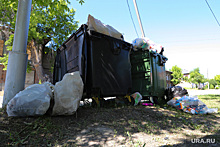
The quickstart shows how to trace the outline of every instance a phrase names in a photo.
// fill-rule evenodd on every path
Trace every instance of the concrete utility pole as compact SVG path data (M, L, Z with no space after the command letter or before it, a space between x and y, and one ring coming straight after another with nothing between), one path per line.
M17 15L16 22L14 38L13 47L12 51L9 54L8 64L6 78L4 96L3 103L3 107L5 107L12 98L20 91L24 89L27 65L27 59L28 55L26 53L28 34L29 24L30 20L30 16L32 0L19 0Z
M142 39L143 37L144 39L145 35L142 24L139 13L138 8L136 2L136 0L133 0L134 5L135 7L136 13L138 20L141 31L142 35Z

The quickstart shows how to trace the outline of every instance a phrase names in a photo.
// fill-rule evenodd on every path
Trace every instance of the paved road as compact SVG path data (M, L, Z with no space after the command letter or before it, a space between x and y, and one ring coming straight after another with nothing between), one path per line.
M190 96L191 95L204 95L211 94L220 95L220 90L211 89L209 90L187 90Z

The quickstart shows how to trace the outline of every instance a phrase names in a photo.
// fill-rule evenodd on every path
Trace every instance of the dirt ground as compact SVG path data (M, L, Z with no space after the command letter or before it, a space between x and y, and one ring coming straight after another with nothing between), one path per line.
M145 106L139 105L137 106L121 106L100 108L96 108L88 106L80 107L75 115L69 116L59 116L53 117L49 116L18 118L9 118L1 109L0 116L0 146L14 145L21 146L102 146L151 146L168 146L172 145L177 146L201 146L205 145L210 146L220 146L220 114L204 115L191 115L175 109L166 105L160 106ZM198 144L194 144L196 140ZM202 140L204 142L198 142Z

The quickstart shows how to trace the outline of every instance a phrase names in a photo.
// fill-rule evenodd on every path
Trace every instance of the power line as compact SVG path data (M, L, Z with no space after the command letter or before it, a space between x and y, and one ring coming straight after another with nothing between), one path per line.
M220 24L216 17L209 4L207 1L208 0L205 0L208 6L214 17L219 26L220 26Z
M138 35L136 27L134 22L130 8L128 1L128 0L127 1L127 3L130 14L130 16L132 20L134 28L138 38L139 38L139 35Z

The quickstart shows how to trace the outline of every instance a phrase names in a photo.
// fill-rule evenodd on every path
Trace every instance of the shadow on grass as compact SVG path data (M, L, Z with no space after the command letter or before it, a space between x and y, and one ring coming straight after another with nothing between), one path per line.
M50 145L54 146L59 145L81 145L85 146L105 144L105 142L110 141L115 139L115 136L121 136L123 139L116 142L123 144L127 140L131 140L131 135L133 134L142 132L148 135L159 135L164 134L164 131L171 133L178 133L183 128L194 130L199 129L205 132L210 132L215 130L215 126L220 124L215 120L220 118L216 115L195 115L187 114L181 111L168 107L168 109L163 109L164 106L159 107L159 106L140 106L126 106L111 108L102 108L80 107L75 115L69 116L58 116L54 117L48 116L35 117L17 118L9 118L1 112L0 115L0 131L1 145L34 145L38 144L43 145Z
M184 139L182 139L182 142L184 143L181 143L173 145L172 146L180 147L185 146L190 147L194 147L209 146L220 146L220 130L215 133L211 135L207 135L203 136L199 135L189 136Z
M210 99L214 100L219 99L220 101L220 95L201 95L197 98L200 98L206 100L210 100Z

